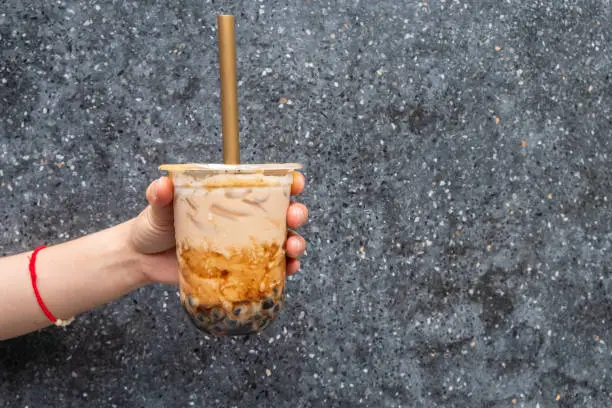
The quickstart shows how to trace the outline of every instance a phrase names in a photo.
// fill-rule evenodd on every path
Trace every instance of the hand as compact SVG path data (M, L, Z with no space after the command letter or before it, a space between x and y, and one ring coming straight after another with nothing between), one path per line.
M304 254L306 247L306 240L294 231L290 229L288 233L288 237L286 245L287 261L287 274L291 275L297 272L300 268L300 262L298 258ZM291 201L287 214L287 224L289 228L298 228L305 224L308 218L308 209L305 205ZM291 188L291 195L295 196L301 194L305 186L305 178L300 172L294 172L293 177L293 182Z
M178 284L178 263L176 258L173 203L173 184L170 178L164 176L152 182L146 190L146 197L149 204L137 217L132 228L131 242L136 251L144 255L142 265L145 280L149 283L155 282L173 284Z
M144 255L143 270L146 281L173 284L178 284L178 263L176 257L173 209L173 184L169 177L164 176L151 183L147 189L146 196L149 204L139 215L135 220L130 241L136 251ZM287 275L295 274L300 268L299 258L305 252L306 242L302 237L293 230L289 230L286 246L287 262ZM287 211L287 228L299 228L308 220L308 210L306 206L292 201ZM303 191L305 184L305 177L300 173L294 172L291 194L295 196Z

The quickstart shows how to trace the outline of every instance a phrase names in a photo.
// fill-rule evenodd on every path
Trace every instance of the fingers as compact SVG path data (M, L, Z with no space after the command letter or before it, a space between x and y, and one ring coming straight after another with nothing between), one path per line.
M305 185L305 179L304 175L294 170L293 175L293 182L291 188L291 193L292 195L296 195L301 194L301 193L304 189Z
M306 241L299 235L293 231L289 231L289 235L286 244L286 255L290 258L297 258L301 257L304 253L306 248Z
M298 203L292 202L289 207L287 211L287 225L291 228L298 228L305 224L308 218L308 209L305 205Z
M306 241L298 234L290 230L288 236L286 244L287 266L287 275L292 275L298 272L301 266L300 262L297 258L301 257L305 253L306 245ZM305 224L308 218L308 208L304 205L299 203L291 202L287 211L287 224L289 228L298 228ZM304 175L298 172L293 172L293 182L291 188L291 195L298 195L303 192L305 185L305 179Z
M296 259L288 259L287 262L287 266L286 271L287 275L292 275L298 272L300 268L300 261Z

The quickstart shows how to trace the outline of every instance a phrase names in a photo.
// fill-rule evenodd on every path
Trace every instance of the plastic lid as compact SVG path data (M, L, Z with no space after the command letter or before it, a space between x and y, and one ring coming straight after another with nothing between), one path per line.
M187 163L185 164L164 164L158 167L162 170L173 172L201 172L224 173L252 173L282 171L289 171L301 169L302 165L298 163L279 163L257 164L240 164L236 165L224 164L209 164Z

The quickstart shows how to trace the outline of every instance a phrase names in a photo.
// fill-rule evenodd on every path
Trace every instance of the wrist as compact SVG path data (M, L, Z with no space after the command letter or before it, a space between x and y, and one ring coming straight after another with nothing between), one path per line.
M126 245L123 249L121 256L124 261L126 276L126 282L128 286L134 289L145 286L151 283L145 271L146 255L136 251L131 245Z
M46 305L56 317L66 319L125 295L145 284L139 254L133 250L127 239L131 225L127 222L105 230L68 242L50 247L40 252L37 258L36 267L38 274L38 287Z

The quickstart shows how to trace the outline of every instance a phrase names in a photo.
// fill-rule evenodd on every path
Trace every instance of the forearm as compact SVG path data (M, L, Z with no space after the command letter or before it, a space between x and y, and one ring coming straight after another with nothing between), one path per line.
M56 318L67 319L122 296L146 283L141 268L141 256L129 246L128 241L132 220L117 226L62 244L46 248L38 252L36 262L37 283L40 294L47 307ZM0 340L18 336L52 324L42 311L36 300L30 278L28 267L32 252L28 252L0 259Z

